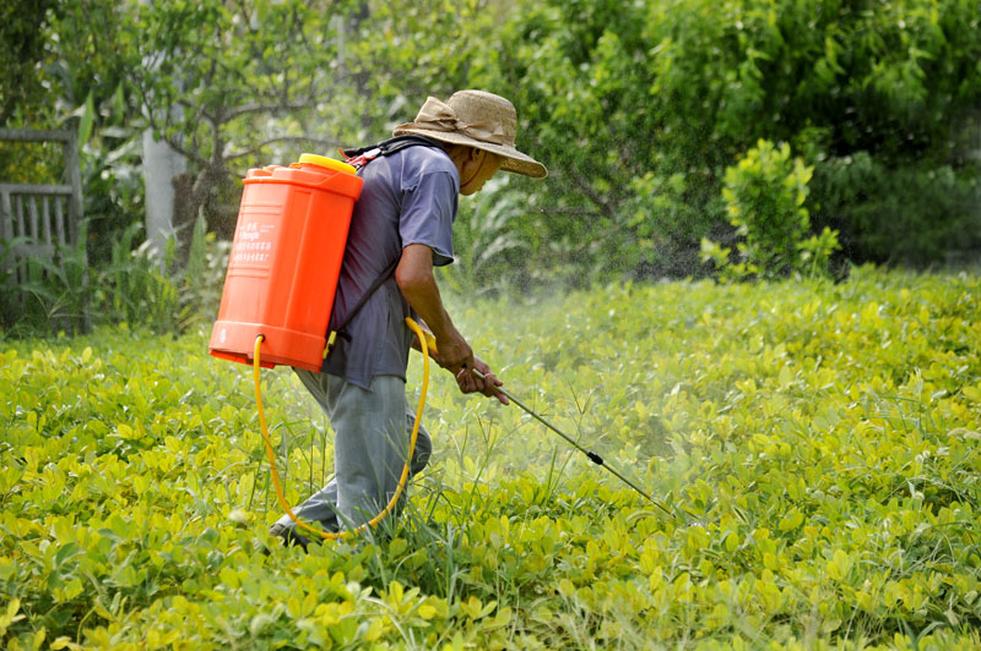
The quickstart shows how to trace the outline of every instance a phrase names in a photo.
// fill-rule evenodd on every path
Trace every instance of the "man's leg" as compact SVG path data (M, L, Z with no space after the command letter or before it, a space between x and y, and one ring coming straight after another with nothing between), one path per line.
M370 392L333 376L328 381L328 412L335 431L335 464L337 492L337 510L344 526L353 528L368 521L384 508L396 490L405 463L409 440L406 427L410 433L412 420L407 414L404 380L393 376L377 376L371 381ZM421 427L411 469L417 472L425 466L431 451L431 442Z
M346 396L347 401L353 403L360 401L358 392L344 392L344 385L363 391L354 385L349 385L341 379L325 374L295 369L296 374L324 411L330 416L336 402ZM336 477L323 488L294 509L294 513L305 520L319 521L328 531L338 531L340 527L337 516L338 487ZM385 396L379 396L381 402L392 402L391 390L393 386L399 389L404 412L405 439L400 454L395 482L401 474L408 443L414 421L414 412L404 409L404 383L398 378L383 376L382 384L387 392ZM424 427L420 427L409 475L415 475L425 467L431 454L431 440ZM271 527L271 533L278 536L290 531L295 525L288 515L284 515ZM349 421L344 414L352 410L359 411L363 410L353 404L342 408L337 417L347 421L341 425L347 433L352 428L357 428L357 419ZM337 439L335 435L335 469L339 467ZM339 431L337 423L331 418L335 432ZM356 447L352 452L357 457L359 453Z

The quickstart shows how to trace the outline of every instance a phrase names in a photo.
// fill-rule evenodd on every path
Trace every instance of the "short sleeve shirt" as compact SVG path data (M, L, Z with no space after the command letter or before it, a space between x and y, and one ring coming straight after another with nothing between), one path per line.
M452 224L456 215L460 181L458 171L445 151L435 146L411 146L372 161L360 171L365 184L355 206L331 317L330 329L337 329L366 291L401 255L403 248L411 244L423 244L432 249L434 266L446 265L453 261ZM405 379L409 350L414 336L404 323L405 316L414 316L392 275L373 294L345 328L349 338L338 337L334 348L323 364L322 371L337 376L366 389L376 375L393 375Z

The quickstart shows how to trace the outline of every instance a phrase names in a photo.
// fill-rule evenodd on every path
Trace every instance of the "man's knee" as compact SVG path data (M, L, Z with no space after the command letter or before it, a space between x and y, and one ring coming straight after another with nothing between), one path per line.
M428 463L432 452L432 443L431 438L428 433L422 425L420 425L415 448L410 466L410 473L414 475L422 471ZM414 425L414 414L406 413L406 434L411 437L411 433Z

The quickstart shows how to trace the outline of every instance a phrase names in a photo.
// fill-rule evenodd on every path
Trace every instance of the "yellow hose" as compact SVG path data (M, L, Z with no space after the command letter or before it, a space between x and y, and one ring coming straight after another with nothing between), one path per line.
M375 516L365 523L355 528L341 532L329 532L301 521L293 511L285 497L277 468L275 455L266 424L261 394L260 377L260 360L261 344L264 338L262 334L257 335L254 346L253 371L258 417L275 490L279 503L296 526L327 540L345 539L363 532L379 523L392 511L403 492L408 480L411 461L413 457L425 404L429 380L430 366L429 349L430 341L419 325L413 319L406 317L406 324L416 335L420 343L423 359L423 378L406 460L396 490L386 506Z

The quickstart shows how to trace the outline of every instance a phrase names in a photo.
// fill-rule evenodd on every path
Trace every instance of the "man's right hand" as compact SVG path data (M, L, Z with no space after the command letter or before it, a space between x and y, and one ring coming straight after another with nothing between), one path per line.
M479 358L475 357L475 365L473 369L464 369L461 372L477 379L476 386L476 390L486 396L496 398L501 404L506 405L510 404L508 397L497 388L503 386L503 382L497 377L489 366ZM459 375L457 378L459 385L461 377ZM464 391L467 393L471 391Z
M471 347L462 336L454 329L446 336L441 339L437 337L438 363L460 379L462 370L468 371L463 375L470 378L466 383L461 383L461 389L466 392L465 387L470 388L471 392L476 389L476 379L469 370L475 367L474 355Z

